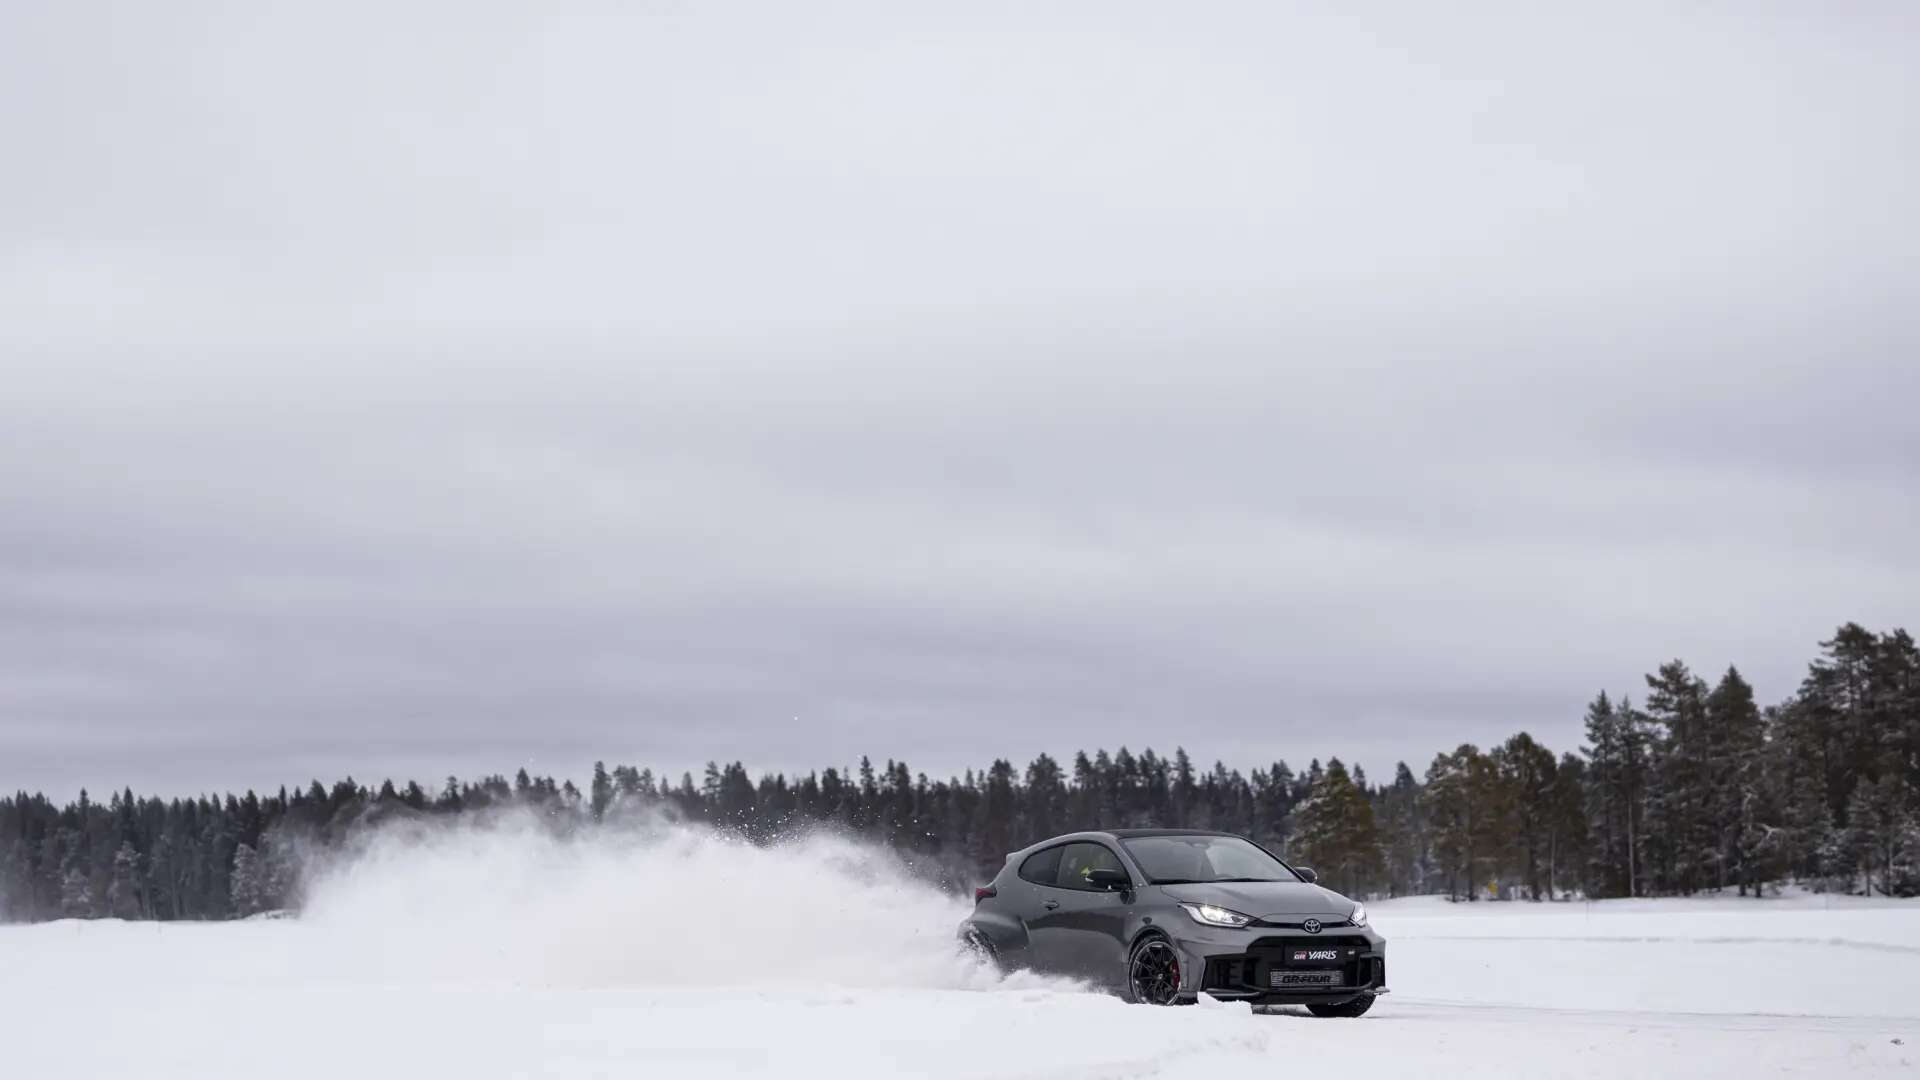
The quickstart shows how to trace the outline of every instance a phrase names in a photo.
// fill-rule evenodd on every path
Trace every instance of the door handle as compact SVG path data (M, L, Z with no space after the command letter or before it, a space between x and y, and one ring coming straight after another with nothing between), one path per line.
M1048 910L1056 909L1060 906L1059 901L1055 900L1045 900L1043 906Z

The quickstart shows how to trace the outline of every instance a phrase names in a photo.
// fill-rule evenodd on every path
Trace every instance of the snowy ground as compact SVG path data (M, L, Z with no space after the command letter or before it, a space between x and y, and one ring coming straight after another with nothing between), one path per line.
M304 1077L895 1076L1173 1077L1314 1070L1347 1077L1459 1073L1553 1077L1920 1076L1920 906L1811 898L1536 905L1398 901L1372 907L1389 941L1394 993L1358 1022L1252 1015L1244 1005L1148 1010L1038 979L997 980L952 958L946 944L959 908L901 880L878 855L826 841L765 853L684 834L645 843L562 847L510 831L380 848L320 887L305 919L210 925L69 923L0 928L0 1074L21 1077Z

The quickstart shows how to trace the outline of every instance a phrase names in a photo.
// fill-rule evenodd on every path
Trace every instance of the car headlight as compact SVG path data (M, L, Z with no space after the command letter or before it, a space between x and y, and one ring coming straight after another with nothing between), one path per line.
M1253 921L1251 917L1231 910L1208 904L1181 903L1180 905L1196 922L1210 926L1234 928L1243 928Z
M1364 904L1356 903L1355 907L1350 917L1351 924L1356 927L1364 927L1368 925L1368 915Z

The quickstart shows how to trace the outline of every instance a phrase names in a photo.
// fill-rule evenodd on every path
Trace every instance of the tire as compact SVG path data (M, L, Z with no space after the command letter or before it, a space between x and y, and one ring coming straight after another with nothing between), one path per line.
M1126 984L1126 999L1132 1003L1162 1006L1191 1004L1191 1000L1182 998L1180 992L1180 966L1178 954L1166 938L1151 934L1137 942L1129 954Z
M1364 995L1345 1002L1337 1003L1309 1003L1306 1007L1314 1016L1322 1018L1357 1018L1365 1014L1371 1007L1375 1000L1373 995Z
M987 936L977 929L971 929L963 939L962 947L965 952L993 971L1004 972L996 951Z

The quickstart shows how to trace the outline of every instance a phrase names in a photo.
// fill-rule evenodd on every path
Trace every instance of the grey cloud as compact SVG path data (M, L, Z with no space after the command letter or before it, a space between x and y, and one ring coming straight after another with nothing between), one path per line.
M679 769L716 756L787 770L888 754L942 773L1007 755L1142 742L1178 722L1192 751L1240 764L1341 754L1381 769L1522 727L1571 749L1583 700L1677 654L1708 670L1737 661L1770 699L1790 691L1815 641L1842 620L1905 623L1916 604L1915 284L1913 13L1894 4L1808 25L1790 8L1623 12L1602 23L1515 9L1447 13L1225 5L1177 18L1151 6L937 16L884 6L458 5L394 11L350 4L305 12L80 4L9 13L0 48L0 126L29 168L0 177L0 786L273 784L315 772L428 776L535 764L577 775L595 756Z

